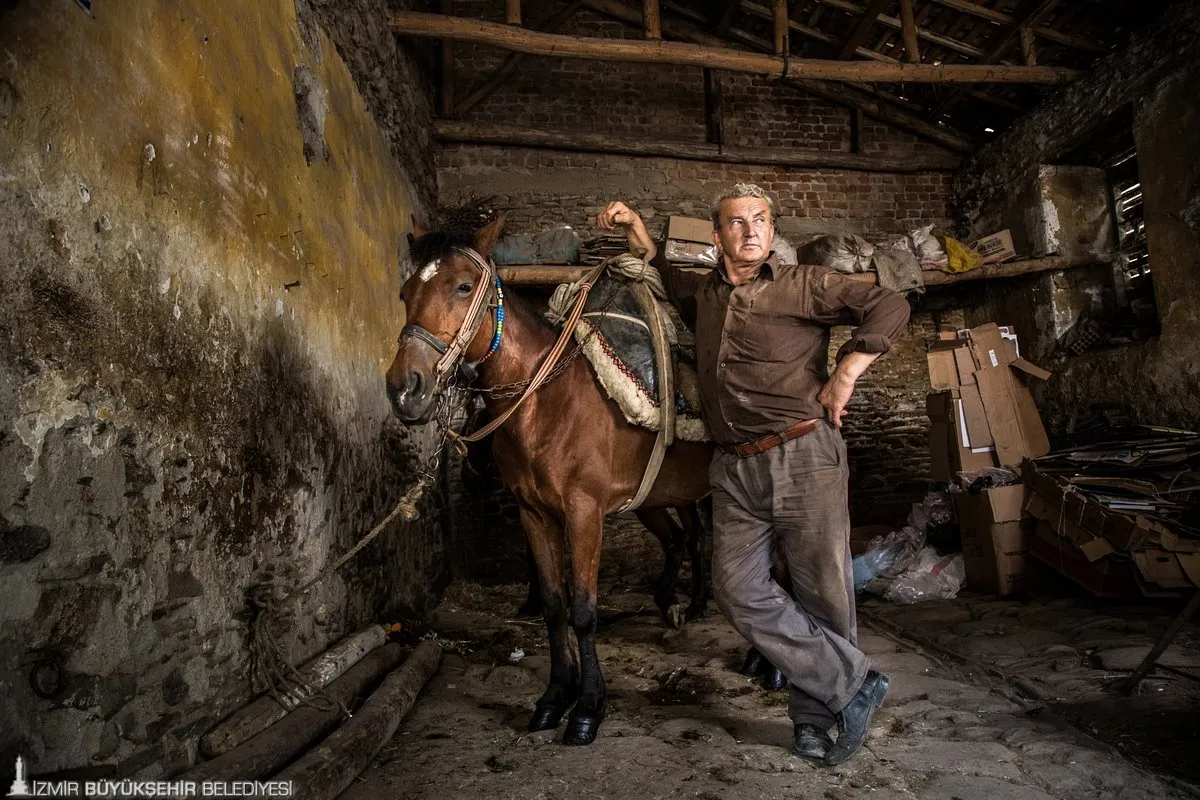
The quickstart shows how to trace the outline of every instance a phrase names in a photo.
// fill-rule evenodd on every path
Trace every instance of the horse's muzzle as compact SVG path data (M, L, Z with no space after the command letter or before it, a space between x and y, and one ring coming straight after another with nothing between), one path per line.
M420 424L428 421L433 405L433 382L416 370L410 369L397 376L390 372L387 377L387 392L392 408L393 414L404 424Z

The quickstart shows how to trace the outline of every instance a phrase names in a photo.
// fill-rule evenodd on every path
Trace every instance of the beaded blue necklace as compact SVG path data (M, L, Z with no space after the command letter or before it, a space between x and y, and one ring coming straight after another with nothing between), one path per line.
M498 273L494 278L497 299L497 303L495 311L495 331L489 349L483 357L477 364L481 364L486 361L500 349L502 335L505 315L504 302L504 295Z

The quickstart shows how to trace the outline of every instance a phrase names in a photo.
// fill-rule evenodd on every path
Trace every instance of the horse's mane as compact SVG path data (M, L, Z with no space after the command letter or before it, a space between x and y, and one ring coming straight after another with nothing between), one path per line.
M454 247L474 247L474 232L499 217L500 213L492 207L492 197L480 197L470 196L455 204L441 205L436 212L435 228L414 242L411 253L413 263L420 264L446 257Z

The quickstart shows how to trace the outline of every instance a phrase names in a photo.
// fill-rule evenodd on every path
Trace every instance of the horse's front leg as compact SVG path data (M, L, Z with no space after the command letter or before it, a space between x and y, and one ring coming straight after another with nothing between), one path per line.
M566 531L571 562L572 582L570 621L579 645L581 677L580 694L568 721L563 743L570 745L586 745L594 741L607 708L605 685L595 645L597 622L597 588L604 519L602 507L592 498L582 498L567 512Z
M555 519L536 509L520 504L520 512L523 526L537 568L542 600L542 609L548 632L551 662L550 679L546 691L537 702L528 726L529 730L536 731L556 728L566 712L575 702L579 692L579 673L567 629L568 611L562 529Z

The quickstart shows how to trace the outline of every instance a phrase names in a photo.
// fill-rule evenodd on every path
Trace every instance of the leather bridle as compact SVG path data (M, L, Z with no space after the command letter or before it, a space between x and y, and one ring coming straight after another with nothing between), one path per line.
M474 287L467 312L461 325L448 344L423 327L413 324L405 324L398 338L398 345L406 337L413 338L431 347L440 354L435 370L438 391L442 390L448 376L457 369L466 383L473 382L477 376L475 368L480 362L471 363L464 360L465 350L477 334L490 308L486 301L489 292L495 291L496 270L490 259L486 259L473 248L453 247L450 252L461 254L481 272L481 278Z

